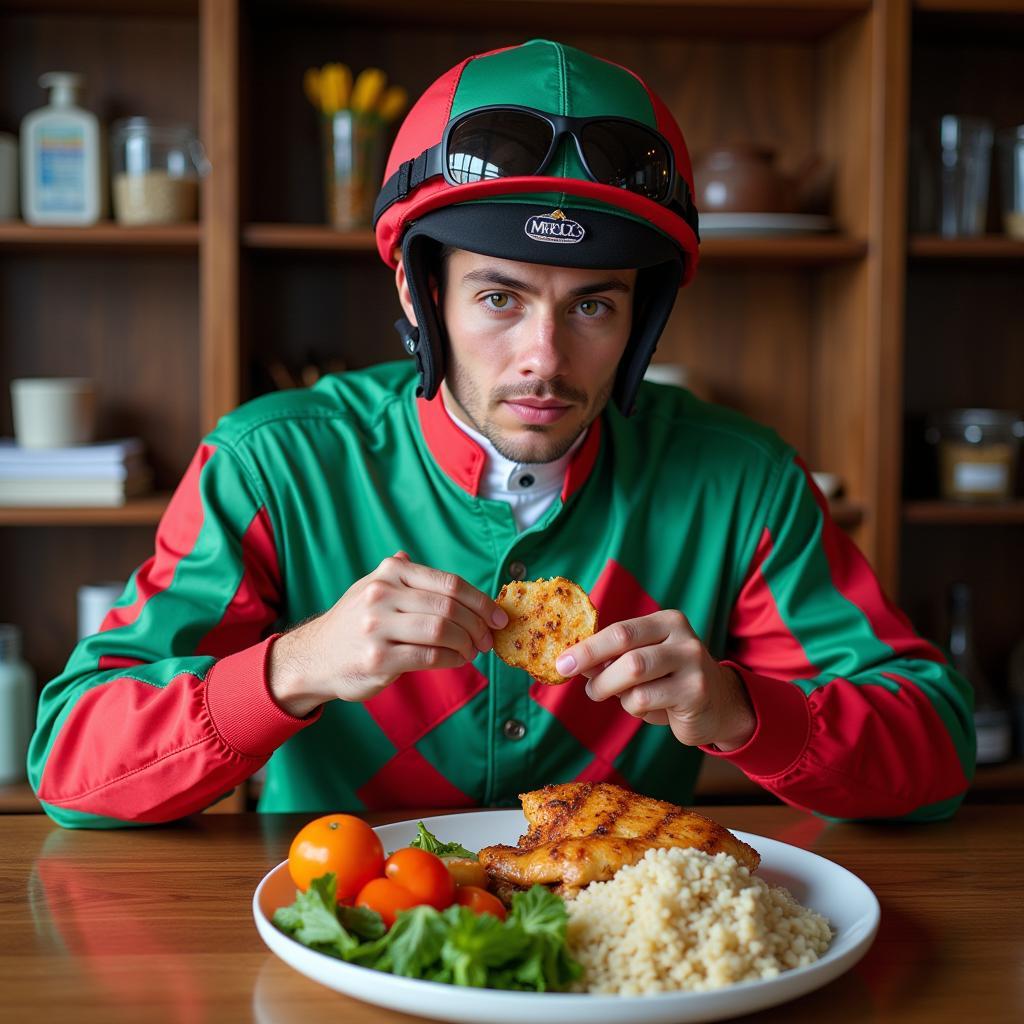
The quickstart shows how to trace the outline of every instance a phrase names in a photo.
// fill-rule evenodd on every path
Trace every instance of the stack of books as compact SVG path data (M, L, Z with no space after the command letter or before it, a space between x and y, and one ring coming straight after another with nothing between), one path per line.
M146 463L141 439L130 438L113 441L62 448L26 448L9 439L0 439L0 506L116 507L124 504L128 499L148 492L152 486L152 472Z

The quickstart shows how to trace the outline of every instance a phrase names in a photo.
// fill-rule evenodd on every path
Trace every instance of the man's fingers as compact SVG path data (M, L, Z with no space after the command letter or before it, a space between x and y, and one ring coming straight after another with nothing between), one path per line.
M656 613L646 616L620 621L606 627L580 643L566 649L556 661L557 670L567 676L578 674L592 676L598 672L602 663L614 661L627 652L639 647L659 643L668 638L671 627L667 619Z
M460 625L451 620L439 616L414 613L396 615L391 624L389 639L397 642L450 649L459 653L464 661L470 661L475 658L479 650L472 636Z
M392 646L391 654L394 664L398 666L396 675L411 671L419 671L432 669L461 667L467 662L461 653L446 647L433 647L420 644L405 644L399 643Z
M586 685L587 694L594 700L599 701L615 696L619 696L632 688L670 675L680 668L671 645L663 643L629 650L591 677Z
M485 652L493 648L493 639L490 626L477 614L453 598L429 591L400 588L396 604L397 612L433 616L453 622L468 634L478 651Z
M507 614L489 597L455 574L434 569L397 557L383 562L384 567L390 561L399 580L407 586L416 589L431 591L440 595L452 598L479 616L489 628L501 628L508 623Z

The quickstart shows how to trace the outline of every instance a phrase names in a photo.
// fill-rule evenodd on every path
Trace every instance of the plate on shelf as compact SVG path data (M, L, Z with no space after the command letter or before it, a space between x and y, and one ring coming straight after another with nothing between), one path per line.
M830 232L835 230L835 224L830 217L822 215L775 213L702 213L699 217L699 229L702 237L714 237L767 236Z
M818 989L849 970L865 953L874 939L880 917L879 903L869 887L846 869L820 856L782 842L734 830L733 835L757 849L762 858L758 874L769 884L785 886L799 902L827 916L835 934L830 947L817 962L785 972L772 979L744 982L708 992L677 992L635 997L588 994L515 992L467 988L395 976L352 964L312 950L278 930L272 923L273 911L294 901L295 889L284 861L269 872L255 890L252 906L256 927L269 949L298 972L338 992L389 1009L452 1022L503 1024L591 1024L652 1024L714 1021L771 1007ZM498 843L515 844L528 825L520 810L474 812L425 818L426 827L444 841L457 841L471 849ZM417 819L376 827L386 851L407 845L417 834Z

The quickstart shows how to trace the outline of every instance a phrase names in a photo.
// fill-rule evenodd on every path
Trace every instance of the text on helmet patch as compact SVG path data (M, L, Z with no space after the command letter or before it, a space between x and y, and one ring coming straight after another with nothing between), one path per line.
M567 217L560 209L556 209L551 214L528 217L524 227L525 233L532 239L539 242L562 244L573 244L582 241L586 234L586 230L577 222Z

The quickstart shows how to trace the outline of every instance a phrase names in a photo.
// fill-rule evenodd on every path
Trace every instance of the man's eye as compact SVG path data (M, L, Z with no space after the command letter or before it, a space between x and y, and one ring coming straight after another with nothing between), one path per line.
M508 308L510 298L507 294L501 293L492 293L492 294L485 296L485 301L490 303L490 300L494 300L494 305L489 307L495 309L503 309Z
M585 317L590 318L596 318L599 314L600 307L607 308L607 304L599 300L583 300L578 304Z

